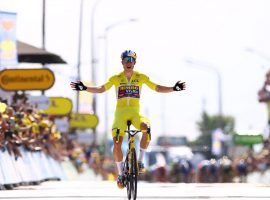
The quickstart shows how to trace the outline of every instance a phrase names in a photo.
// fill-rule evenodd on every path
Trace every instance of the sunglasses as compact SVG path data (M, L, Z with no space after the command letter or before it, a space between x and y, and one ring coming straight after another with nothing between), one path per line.
M123 60L123 63L127 63L130 62L130 63L135 61L135 59L134 58L129 56L130 57L127 57L123 58L122 62Z

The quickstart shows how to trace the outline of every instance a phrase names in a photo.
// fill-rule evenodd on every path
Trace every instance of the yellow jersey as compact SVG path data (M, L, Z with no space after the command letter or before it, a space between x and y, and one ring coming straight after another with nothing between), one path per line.
M108 82L104 84L105 90L109 90L114 84L116 93L117 103L116 108L124 108L128 107L135 108L139 108L140 106L140 97L143 83L144 84L146 84L150 89L155 90L157 85L150 80L149 77L144 74L134 71L129 81L128 80L124 74L124 72L122 72L109 78Z

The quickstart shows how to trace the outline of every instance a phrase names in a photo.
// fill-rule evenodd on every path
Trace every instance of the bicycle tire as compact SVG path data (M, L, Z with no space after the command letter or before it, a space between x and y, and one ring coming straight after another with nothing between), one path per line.
M123 170L124 168L125 180L125 185L127 189L127 192L128 200L132 199L131 198L131 194L130 179L130 175L129 170L130 172L129 167L130 167L129 164L129 158L128 160L129 156L129 153L128 153L125 160Z
M123 167L123 173L125 177L125 187L127 188L127 192L128 200L132 199L131 198L131 192L130 185L129 181L130 183L129 170L129 158L128 160L129 156L129 153L128 153L125 159L125 161Z
M131 195L133 199L134 200L136 200L137 194L137 181L138 171L137 160L136 153L135 149L132 149L131 152L131 165L130 182Z

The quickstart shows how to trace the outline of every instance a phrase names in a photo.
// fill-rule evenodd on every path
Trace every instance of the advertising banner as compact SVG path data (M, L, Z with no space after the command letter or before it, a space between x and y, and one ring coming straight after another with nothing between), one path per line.
M23 90L46 90L50 88L54 85L55 80L54 73L50 70L46 68L38 69L10 69L2 70L0 73L0 88L4 90L10 91Z
M98 122L98 117L96 115L92 114L86 114L76 113L72 113L70 121L70 128L83 128L81 129L90 128L95 128L97 126Z
M251 146L249 145L251 145L263 143L264 139L263 140L263 135L261 134L253 134L245 133L247 134L240 133L242 134L238 133L235 133L233 137L234 144L243 145Z
M18 64L17 48L16 31L16 13L6 12L0 11L0 70L9 66L13 66Z
M59 116L68 115L72 110L72 101L70 99L63 97L49 97L50 105L48 109L47 109L43 111L49 115L61 115Z

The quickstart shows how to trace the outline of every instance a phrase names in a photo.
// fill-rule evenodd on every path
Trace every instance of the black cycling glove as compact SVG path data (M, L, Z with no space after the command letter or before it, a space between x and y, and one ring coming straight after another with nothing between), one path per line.
M180 91L185 89L185 82L178 81L173 88L174 91Z
M74 83L76 82L72 82L73 88L74 90L79 91L87 90L87 87L80 81L78 82Z

